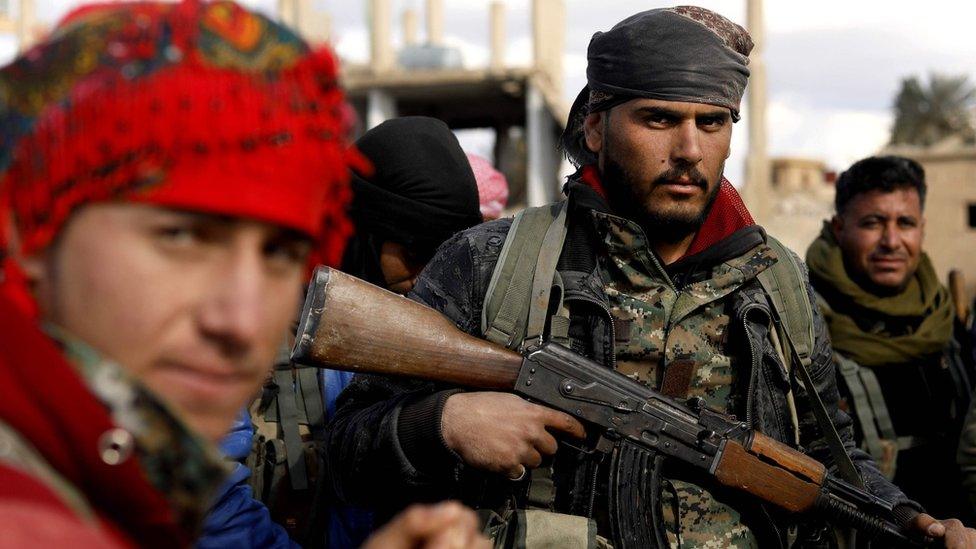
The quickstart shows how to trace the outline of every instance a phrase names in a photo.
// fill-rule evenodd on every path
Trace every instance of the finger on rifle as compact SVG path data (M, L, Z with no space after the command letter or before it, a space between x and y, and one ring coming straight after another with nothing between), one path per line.
M538 452L544 455L551 455L555 454L558 448L558 444L555 438L544 427L540 427L534 431L531 438L531 442Z
M538 467L542 461L542 456L533 446L527 446L521 454L519 462L530 469Z
M586 436L585 428L580 422L568 414L549 408L539 406L540 416L546 427L568 434L579 439L584 439Z
M942 538L945 534L945 526L933 517L925 513L920 513L915 519L915 528L931 538Z

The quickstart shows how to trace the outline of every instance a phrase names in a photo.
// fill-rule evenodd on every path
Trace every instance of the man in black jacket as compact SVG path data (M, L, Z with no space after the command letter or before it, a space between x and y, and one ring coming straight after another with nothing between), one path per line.
M772 341L770 304L756 277L782 258L775 254L722 173L746 80L751 39L743 29L715 13L693 6L642 12L593 37L589 49L588 83L574 104L563 140L564 150L580 169L568 184L567 236L557 267L569 320L567 338L573 350L672 395L701 396L709 405L741 416L754 428L785 443L800 447L827 464L834 463L802 386L795 383ZM554 437L584 437L584 427L571 417L503 393L469 392L433 384L360 376L341 397L328 442L336 488L342 498L395 508L410 501L456 497L486 511L489 528L500 520L511 528L492 530L499 545L598 546L616 537L609 514L607 465L599 453L580 452ZM717 487L703 476L672 466L666 468L659 510L668 544L740 546L784 545L791 534L775 511ZM463 232L443 246L419 278L411 297L442 312L468 333L484 335L483 308L492 274L513 223L503 219ZM849 419L837 409L837 391L823 318L812 312L816 339L810 372L869 491L897 503L897 520L935 537L947 533L964 546L975 538L956 521L936 522L882 477L869 457L853 447ZM554 513L515 512L533 507ZM795 289L813 295L809 285Z

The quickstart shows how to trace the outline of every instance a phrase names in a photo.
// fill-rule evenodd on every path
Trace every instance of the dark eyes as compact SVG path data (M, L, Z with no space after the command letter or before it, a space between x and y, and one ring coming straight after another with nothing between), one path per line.
M885 223L883 219L875 218L870 218L862 221L859 225L864 228L876 228L881 226ZM908 218L901 218L896 222L899 227L908 229L918 227L918 221Z
M169 224L159 226L154 230L154 234L162 243L172 246L185 247L199 242L203 240L205 236L200 228L189 224Z
M653 127L670 127L678 124L681 120L680 118L666 113L650 113L644 117L645 123ZM726 124L727 116L703 116L696 119L696 125L705 131L718 130Z
M306 240L284 239L281 241L273 241L268 243L263 250L265 257L274 262L281 264L297 264L304 265L308 259L312 248L311 243Z
M707 129L716 129L725 125L726 117L713 116L711 117L705 117L699 118L697 122L699 127Z

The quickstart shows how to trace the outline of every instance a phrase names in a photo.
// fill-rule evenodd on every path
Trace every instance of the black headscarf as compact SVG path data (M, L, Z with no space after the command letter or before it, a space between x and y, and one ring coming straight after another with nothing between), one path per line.
M753 43L745 29L714 12L696 6L681 6L644 11L627 18L608 31L594 33L588 48L587 83L573 104L562 140L562 146L570 160L577 165L587 163L588 151L582 140L582 121L588 113L599 112L635 98L643 98L702 103L730 108L734 121L739 118L739 104L749 76L748 59Z
M404 245L418 261L426 262L440 244L456 233L481 222L477 185L470 164L453 133L442 121L425 117L405 117L387 121L370 130L357 141L356 146L374 165L374 174L367 179L354 174L352 178L353 199L350 212L355 228L355 234L348 244L343 263L344 271L378 285L385 285L379 265L379 253L383 242L392 241Z

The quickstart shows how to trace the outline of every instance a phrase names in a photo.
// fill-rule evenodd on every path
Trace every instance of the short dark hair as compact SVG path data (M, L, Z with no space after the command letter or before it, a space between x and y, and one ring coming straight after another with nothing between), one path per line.
M836 182L835 206L838 214L842 213L851 200L857 195L876 190L887 193L906 188L914 189L918 192L921 207L924 209L927 188L924 170L919 163L908 158L897 156L874 156L857 161L839 176Z

